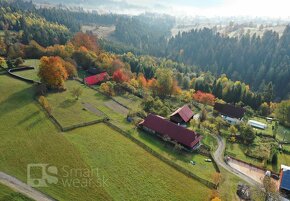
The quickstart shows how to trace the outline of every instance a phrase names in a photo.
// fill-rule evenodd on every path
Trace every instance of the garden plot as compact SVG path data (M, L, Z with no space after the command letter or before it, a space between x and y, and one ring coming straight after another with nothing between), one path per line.
M104 105L111 109L112 110L119 113L123 115L127 115L129 111L128 109L118 103L113 100L109 100L109 101L104 102Z

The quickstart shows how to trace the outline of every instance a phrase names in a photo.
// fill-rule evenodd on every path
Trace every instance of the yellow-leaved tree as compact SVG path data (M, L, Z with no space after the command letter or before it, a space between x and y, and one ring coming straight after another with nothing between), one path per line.
M64 89L64 81L68 78L68 74L60 57L54 57L56 56L49 57L45 56L41 58L41 60L40 67L38 75L43 83L47 85L49 88L58 89Z

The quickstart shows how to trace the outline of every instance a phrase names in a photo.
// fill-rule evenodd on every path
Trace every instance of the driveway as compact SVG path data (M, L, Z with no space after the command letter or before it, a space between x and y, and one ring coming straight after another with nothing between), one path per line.
M225 143L222 138L221 136L212 135L217 139L218 145L218 147L216 151L215 151L213 156L217 164L224 168L225 169L233 174L234 174L243 180L254 186L262 187L260 183L256 181L252 178L242 173L236 169L230 166L226 163L225 164L224 157Z

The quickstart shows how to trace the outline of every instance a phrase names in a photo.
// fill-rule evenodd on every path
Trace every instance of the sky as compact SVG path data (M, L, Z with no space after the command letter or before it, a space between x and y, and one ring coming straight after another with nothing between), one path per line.
M281 18L290 17L290 0L157 0L113 0L115 1L128 3L130 5L135 5L137 10L150 11L163 12L174 15L182 15L195 16L197 15L213 17L214 16L239 16L264 17Z

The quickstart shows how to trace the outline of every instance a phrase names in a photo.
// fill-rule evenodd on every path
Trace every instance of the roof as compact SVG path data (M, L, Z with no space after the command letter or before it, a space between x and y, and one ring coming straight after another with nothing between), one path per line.
M233 105L229 104L227 104L215 103L214 108L214 110L218 111L220 114L234 118L236 118L240 119L244 116L245 110L245 109L241 107L237 107Z
M188 122L193 116L194 115L192 111L188 106L189 105L184 105L184 106L178 109L173 113L169 116L171 117L176 115L177 114L181 117L184 122Z
M288 169L284 170L282 170L282 174L281 178L282 177L281 179L280 188L283 189L290 191L290 170Z
M105 80L105 78L109 75L105 72L92 76L87 77L84 79L86 84L91 85L97 84Z
M249 120L248 123L249 125L259 128L263 129L267 128L267 125L263 123L253 120Z
M162 117L156 115L150 114L139 124L158 133L163 136L169 136L172 140L176 140L179 143L188 147L192 148L200 141L202 137L198 134L191 130L190 130L178 125L171 122Z

